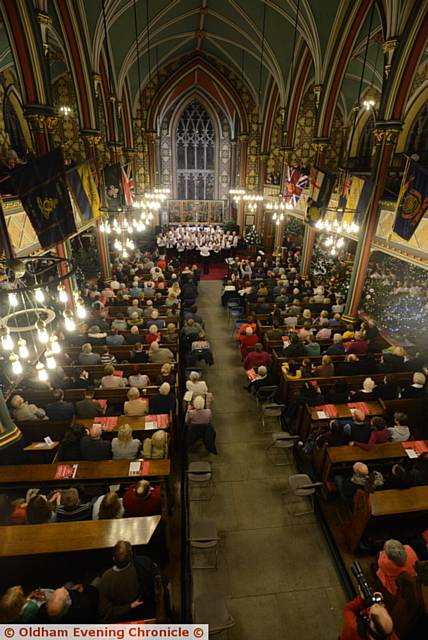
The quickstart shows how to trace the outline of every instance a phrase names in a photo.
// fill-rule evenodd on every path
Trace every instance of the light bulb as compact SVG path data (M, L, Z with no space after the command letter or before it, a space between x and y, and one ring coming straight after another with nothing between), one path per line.
M36 370L38 371L38 377L40 381L47 381L48 379L48 374L43 364L39 362L36 366Z
M99 227L100 230L103 234L106 230L106 228L104 223L101 223Z
M18 375L22 373L23 372L23 368L21 363L19 359L15 354L11 354L9 358L10 361L13 374Z
M51 349L52 353L57 354L61 352L61 348L60 345L56 336L52 336L50 341L51 345Z
M61 303L67 303L68 301L68 297L66 292L64 288L61 286L62 287L58 287L58 298Z
M84 306L79 304L79 305L76 306L76 312L79 319L83 319L87 317L87 312Z
M45 298L43 291L40 289L36 289L35 292L35 298L37 302L42 303L44 302Z
M55 369L57 365L55 358L52 352L53 351L46 351L45 354L46 361L46 365L48 369Z
M29 352L28 348L26 344L26 340L22 339L18 340L18 349L19 357L23 359L27 359L29 356Z
M49 339L49 335L46 329L46 327L44 321L40 320L36 323L38 341L44 344L47 343Z
M7 351L12 351L14 347L14 344L12 339L9 333L5 334L7 335L2 336L1 340L3 349Z
M9 293L8 296L10 306L14 307L18 306L18 299L16 293Z
M74 331L76 327L73 318L69 317L66 317L65 320L65 327L67 331Z

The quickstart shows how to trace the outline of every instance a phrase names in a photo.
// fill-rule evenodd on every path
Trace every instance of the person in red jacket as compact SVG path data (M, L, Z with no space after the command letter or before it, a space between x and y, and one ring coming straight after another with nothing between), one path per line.
M374 604L367 609L364 599L360 596L345 605L343 616L344 618L344 625L339 640L399 640L394 631L392 618L383 604ZM382 595L378 593L374 595Z
M160 486L151 487L149 482L146 480L141 480L136 484L130 485L127 489L123 497L123 503L125 510L125 515L132 517L157 515L161 513L161 509Z
M247 356L244 361L244 366L245 370L253 369L257 370L259 366L264 366L269 367L272 363L272 356L267 352L263 350L263 345L260 343L256 343L254 349L254 351L250 352Z
M247 348L254 347L259 341L258 335L252 331L254 330L250 327L247 327L245 334L246 335L240 336L240 344L241 342L240 350L242 355L245 355Z

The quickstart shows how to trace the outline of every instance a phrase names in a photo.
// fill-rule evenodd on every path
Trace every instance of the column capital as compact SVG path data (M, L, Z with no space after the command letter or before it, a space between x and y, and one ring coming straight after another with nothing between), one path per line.
M248 132L242 132L239 137L240 142L244 142L242 143L248 142L249 138L249 136Z
M101 143L102 139L101 131L94 129L82 129L80 132L81 137L83 138L85 143L89 145L96 145Z
M380 121L376 123L373 132L376 144L381 144L384 142L388 144L394 144L396 141L402 129L402 123L399 121Z
M312 147L316 152L323 153L327 147L331 144L329 138L314 138L312 141L311 145Z

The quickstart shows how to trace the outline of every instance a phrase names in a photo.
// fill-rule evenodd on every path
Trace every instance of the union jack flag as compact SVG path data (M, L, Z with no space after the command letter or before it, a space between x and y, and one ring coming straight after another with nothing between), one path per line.
M135 200L135 196L133 174L133 169L132 164L130 161L129 163L121 167L121 171L123 190L124 194L125 202L127 206L131 206Z
M294 208L297 206L302 190L309 184L309 179L307 170L297 165L292 167L288 165L287 168L287 173L285 189L285 201Z
M349 197L351 188L352 180L352 176L347 172L344 179L339 197L338 208L338 212L337 217L339 221L343 218L343 216Z

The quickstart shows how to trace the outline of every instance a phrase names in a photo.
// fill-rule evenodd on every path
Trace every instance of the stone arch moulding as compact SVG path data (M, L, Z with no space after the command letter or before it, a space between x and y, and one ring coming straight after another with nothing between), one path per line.
M9 84L5 91L4 98L3 111L6 104L6 100L9 100L18 120L28 149L33 150L33 144L30 130L26 118L25 118L20 96L16 86L12 84Z
M170 185L162 185L170 187L175 198L177 195L177 190L176 141L176 132L179 120L186 107L194 100L198 101L202 105L209 115L213 124L215 131L216 146L215 153L215 173L216 179L214 193L214 199L220 199L225 196L222 194L221 177L223 169L229 174L230 168L230 143L232 130L230 121L227 113L222 109L222 105L217 105L221 112L228 127L228 137L223 136L223 122L218 112L212 105L210 101L213 98L199 88L191 87L185 94L176 99L175 103L169 105L168 111L163 111L162 119L160 123L161 141L161 154L168 142L169 148L170 166L168 172L170 176ZM228 151L227 159L222 157L224 151ZM163 125L166 119L168 130L166 131Z
M220 106L227 115L232 127L235 110L239 115L242 132L249 132L249 122L247 113L239 95L233 86L212 66L202 59L198 58L191 61L186 65L179 67L175 73L160 88L150 105L147 116L147 130L157 130L157 123L161 121L164 114L177 99L192 88L204 89L205 93ZM138 95L134 104L134 114L138 101Z
M428 81L425 81L418 90L411 98L408 103L403 123L403 127L400 133L397 141L396 152L397 154L405 152L407 145L407 140L415 120L422 108L428 100Z

